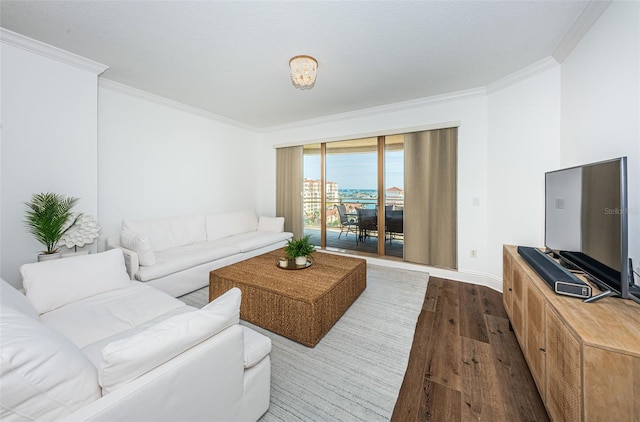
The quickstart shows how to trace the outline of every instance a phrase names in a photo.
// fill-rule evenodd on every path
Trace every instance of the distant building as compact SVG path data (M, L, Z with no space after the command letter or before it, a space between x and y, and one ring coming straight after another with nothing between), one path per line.
M404 206L404 190L400 188L393 186L385 190L385 203L388 205L400 206L400 207Z
M377 193L370 190L354 191L349 191L348 197L343 198L340 196L338 183L329 181L325 183L325 190L326 194L325 203L327 207L326 214L327 225L339 224L339 217L333 205L341 203L346 207L347 212L354 212L359 208L371 208L375 207ZM321 180L305 179L303 183L303 205L305 225L315 226L320 224L320 218L321 210L323 205L321 201L322 195L322 184ZM404 207L404 190L394 186L385 190L385 196L386 204L398 207Z
M317 213L317 217L319 217L320 210L322 205L321 200L322 184L321 180L304 179L303 190L303 203L305 218L314 219L314 214ZM326 195L326 203L339 202L338 183L329 181L325 183Z

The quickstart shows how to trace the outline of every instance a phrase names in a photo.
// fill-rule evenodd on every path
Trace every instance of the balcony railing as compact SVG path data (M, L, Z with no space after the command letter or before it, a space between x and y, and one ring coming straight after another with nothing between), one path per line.
M329 229L340 226L339 217L334 205L344 204L346 208L347 212L355 212L357 208L372 209L376 207L378 201L378 197L342 197L340 200L326 201L327 228ZM321 211L322 203L319 198L305 198L303 202L304 214L304 227L317 228L321 228ZM392 206L396 209L405 207L403 198L387 199L385 206Z

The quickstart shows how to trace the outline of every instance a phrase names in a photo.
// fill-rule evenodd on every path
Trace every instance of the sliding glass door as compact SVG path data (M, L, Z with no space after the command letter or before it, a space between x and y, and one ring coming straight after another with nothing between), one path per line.
M308 145L303 148L303 169L302 210L305 235L310 235L313 244L335 250L354 250L359 252L396 257L407 261L450 268L457 267L456 181L457 167L457 128L438 130Z
M368 218L363 215L368 214L370 219L374 219L378 203L377 138L362 139L327 143L325 156L326 180L326 200L325 204L327 216L326 232L326 246L341 249L353 249L366 252L377 253L377 241L378 235L375 222L365 227Z

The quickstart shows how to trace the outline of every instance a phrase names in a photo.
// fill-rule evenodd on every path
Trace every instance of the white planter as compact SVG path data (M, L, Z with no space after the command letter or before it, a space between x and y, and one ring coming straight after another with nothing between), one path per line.
M58 253L49 254L41 253L37 255L37 261L40 262L52 260L61 258L61 253L57 252Z
M87 255L90 253L87 249L86 251L79 251L75 252L61 253L61 258L75 257L78 256Z
M300 257L296 257L295 260L296 265L305 265L307 261L307 257L305 256L298 256Z

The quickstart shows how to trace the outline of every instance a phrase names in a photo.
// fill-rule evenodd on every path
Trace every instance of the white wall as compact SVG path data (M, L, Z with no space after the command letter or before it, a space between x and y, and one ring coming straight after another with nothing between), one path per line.
M488 188L488 266L487 271L490 276L502 279L502 244L534 246L544 246L544 206L545 202L544 179L545 172L559 168L560 157L560 68L556 63L555 67L489 94Z
M561 165L565 167L623 156L628 156L629 226L629 252L636 267L640 267L640 3L614 1L562 64L562 105L561 112L562 122Z
M98 183L100 220L103 229L102 248L106 236L119 234L121 219L140 219L181 215L197 212L217 212L258 208L257 180L261 177L256 169L259 158L257 133L214 120L171 101L113 83L100 82L99 93L99 140L98 157L99 179Z
M8 44L3 41L0 45L2 58L1 93L2 111L1 180L1 210L0 233L2 278L16 286L20 286L19 265L36 260L36 254L44 248L27 231L23 223L25 207L23 203L30 200L32 194L48 191L81 198L74 210L97 216L97 74Z
M502 273L500 249L503 243L542 245L543 239L544 171L624 155L629 156L630 228L630 252L638 266L640 257L640 2L614 2L559 67L553 67L495 89L458 93L335 116L278 128L260 135L159 99L102 85L96 100L96 74L2 44L2 124L0 214L1 276L18 286L18 265L33 260L40 246L23 228L23 204L33 193L50 190L82 198L77 210L97 215L103 228L103 237L117 233L121 218L159 217L195 212L252 208L272 216L275 210L275 145L342 139L405 131L419 127L459 121L458 200L458 275L448 274L451 278L481 281L498 288ZM468 256L471 248L478 249L478 258ZM478 198L480 206L472 206L474 198Z
M273 146L321 140L346 139L366 135L404 131L408 128L459 121L458 191L458 273L442 274L451 278L482 283L501 290L502 276L502 245L506 243L542 245L544 238L544 172L558 167L560 160L560 65L536 65L533 75L504 84L487 95L481 89L470 95L453 95L449 98L425 100L408 103L403 107L399 105L351 114L274 131L264 135L263 156L274 155ZM262 167L264 192L272 191L274 183L275 165L272 159ZM275 207L272 197L262 195L261 206L267 209ZM477 258L470 258L470 249L477 249ZM479 199L480 206L473 206L473 198Z
M366 134L371 135L395 133L402 133L418 126L437 125L448 122L459 122L458 143L458 263L459 273L486 274L487 258L486 248L487 230L486 218L487 196L487 103L484 91L480 90L465 94L455 94L437 99L429 99L338 116L333 119L324 119L274 131L263 136L262 157L275 157L274 146L279 145L315 141L356 138ZM264 161L262 167L260 208L272 210L276 208L273 193L275 189L275 158ZM478 250L478 258L471 258L469 251L473 248ZM480 206L473 206L473 198L478 198Z

